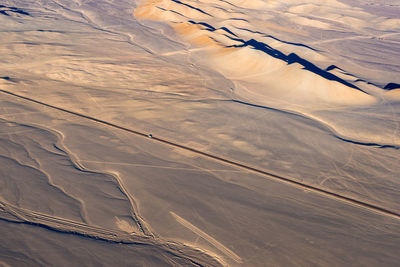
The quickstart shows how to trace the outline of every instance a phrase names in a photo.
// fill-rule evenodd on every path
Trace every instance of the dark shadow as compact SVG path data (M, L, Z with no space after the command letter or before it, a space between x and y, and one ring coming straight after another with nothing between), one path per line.
M252 39L248 41L243 41L245 40L235 38L231 38L232 40L243 43L242 45L234 45L230 47L252 47L252 48L263 52L275 58L282 60L286 62L290 65L291 64L297 63L303 66L305 70L307 70L328 80L335 81L352 88L356 89L365 93L362 89L348 82L329 72L318 67L312 63L298 56L297 54L293 53L286 55L280 51L275 49L264 43L256 41L257 40Z
M19 81L8 76L3 76L1 77L0 75L0 79L5 80L10 82L14 82L15 83Z
M393 149L398 150L400 149L400 147L395 145L384 145L376 143L368 142L364 142L356 141L344 138L339 136L334 136L337 138L342 141L358 145L366 146L371 147L381 148L386 149L384 148L389 148Z
M4 10L0 10L0 14L8 16L11 16Z
M388 83L383 89L387 90L400 89L400 84L394 83Z
M211 32L213 32L217 30L222 30L230 34L231 35L238 37L238 36L227 28L226 27L216 28L211 25L207 23L201 22L196 22L191 20L187 21L192 24L201 25L207 28L204 29Z
M354 82L363 82L367 84L387 90L390 90L400 88L400 85L395 83L389 83L384 87L381 85L376 84L372 82L370 82L364 79L362 79L354 75L344 71L344 70L334 65L332 65L325 69L327 71L335 70L335 69L339 70L344 74L352 77L357 78Z
M345 80L330 72L331 71L337 69L341 71L345 74L354 77L359 78L355 76L346 72L342 69L334 65L331 65L324 70L320 68L311 62L305 59L298 56L297 54L293 53L286 55L280 51L271 47L268 44L251 39L247 41L239 38L234 38L238 36L237 35L225 27L221 27L220 29L230 34L228 35L224 35L234 41L241 42L241 45L233 45L227 47L244 47L249 46L257 50L264 52L271 56L284 61L290 64L297 63L303 66L304 69L314 73L328 80L335 81L349 87L360 91L366 93L365 91L361 89L357 86ZM291 45L304 47L314 51L319 51L304 44L284 41L277 38L271 35L267 35L261 32L253 31L243 28L236 28L238 29L245 30L254 33L260 34L266 37L271 38L280 42ZM212 32L218 30L218 29L207 23L203 22L196 22L190 19L189 23L205 26L205 30ZM391 83L385 87L386 90L390 90L394 88L400 88L400 85ZM374 84L364 80L359 79L356 81L362 81L374 85Z
M27 12L21 9L14 7L8 7L4 5L0 5L0 14L7 15L5 16L10 16L10 13L16 13L18 14L30 16L30 13Z
M169 10L156 6L156 8L161 9L159 10L171 12L184 17L186 18L188 17L176 11L168 9Z
M206 30L211 31L215 31L216 29L216 28L207 23L203 22L196 22L192 20L187 21L192 24L201 25L207 28L206 29Z
M238 36L227 28L225 27L221 27L220 29L225 31L231 34L232 35L236 36L237 38Z
M40 32L44 32L59 33L67 33L65 31L53 30L49 30L39 29L36 31Z
M230 18L227 20L234 20L239 21L250 22L248 20L241 18Z
M178 0L172 0L173 2L186 6L190 8L198 11L209 16L211 16L211 15L207 13L200 9L190 5L182 2Z
M365 142L353 140L340 136L332 131L331 129L322 123L318 121L308 117L305 115L300 114L286 110L279 109L266 106L259 105L250 103L235 99L230 99L232 100L227 100L227 101L244 105L257 108L260 108L276 112L285 114L296 117L316 123L319 127L321 129L328 132L334 137L344 142L345 142L362 146L381 148L384 149L389 148L397 150L400 150L400 147L396 145L388 145L370 142Z
M238 29L246 31L253 33L262 35L264 37L270 38L283 43L296 46L304 47L313 51L319 52L320 51L309 46L304 44L291 42L282 40L278 38L271 35L266 34L262 32L257 31L253 31L245 28L235 27Z
M329 71L337 69L343 72L344 72L344 70L340 68L335 65L331 65L324 70Z
M252 48L263 52L275 58L282 60L286 62L290 65L291 64L297 63L303 66L305 70L312 72L326 79L331 81L335 81L347 86L358 90L364 93L366 93L361 89L353 84L350 83L329 72L318 67L309 61L306 60L293 53L286 55L280 51L271 47L265 43L259 42L253 39L246 41L236 38L232 38L228 36L232 40L243 43L242 45L234 45L229 47L245 47L247 46Z
M304 70L305 69L314 73L324 78L329 80L338 82L343 84L349 87L365 92L358 87L346 81L331 73L321 69L312 63L304 59L293 53L292 53L287 57L288 59L288 64L298 63L304 66Z

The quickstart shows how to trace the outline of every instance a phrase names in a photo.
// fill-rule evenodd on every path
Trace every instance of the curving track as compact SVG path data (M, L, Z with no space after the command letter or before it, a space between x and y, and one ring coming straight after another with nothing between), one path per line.
M204 252L187 246L183 244L172 242L151 236L107 229L91 225L81 223L24 209L14 206L0 199L0 220L4 220L19 223L26 223L46 228L63 233L70 233L114 243L132 244L155 247L163 252L185 260L196 266L220 266L220 263Z

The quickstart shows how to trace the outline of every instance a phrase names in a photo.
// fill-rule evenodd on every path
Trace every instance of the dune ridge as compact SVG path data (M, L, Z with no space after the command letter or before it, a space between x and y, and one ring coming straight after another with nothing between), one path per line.
M354 80L344 80L329 71L324 70L293 52L287 54L276 48L282 46L290 47L295 51L299 49L306 49L306 54L322 57L317 51L303 44L297 44L281 40L274 37L268 40L270 35L265 34L260 36L258 31L254 29L247 16L222 6L217 2L185 2L165 0L144 2L134 10L135 17L142 19L159 20L167 23L188 41L198 46L207 48L206 52L211 53L208 60L214 68L222 73L228 78L241 84L241 88L246 88L238 93L249 100L271 104L266 98L272 98L276 101L294 106L299 104L316 108L324 104L345 105L368 105L379 102L376 98L362 90L352 83ZM260 8L268 8L269 2L259 2L256 6ZM232 1L232 7L239 7L244 8L241 1ZM253 8L247 7L246 11ZM244 83L251 83L250 86Z
M266 1L259 5L259 11L240 5L241 1L220 2L216 1L180 1L160 0L158 1L143 1L134 11L134 16L140 20L154 20L163 22L171 26L178 35L194 47L188 50L201 63L209 66L222 74L235 84L232 98L242 102L284 110L289 110L325 124L344 140L360 144L395 147L399 146L399 140L387 140L387 136L372 135L368 132L355 134L337 119L334 123L330 118L322 116L320 110L340 110L382 105L399 102L397 90L386 90L387 84L382 81L379 85L357 74L353 74L341 67L329 63L330 51L324 51L317 48L322 41L333 42L343 41L347 38L329 39L312 42L293 42L277 36L284 31L286 37L290 39L289 32L302 39L303 33L279 29L286 28L282 24L277 27L259 27L264 23L270 24L268 14L287 16L281 12L287 8L289 19L294 13L303 16L311 11L315 15L307 26L316 27L319 18L328 18L322 20L329 24L329 29L351 26L353 31L360 31L360 35L348 37L370 39L372 36L361 33L377 23L387 23L393 19L376 16L361 9L338 1L327 1L320 3L313 1L298 5L293 1L285 1L279 4L275 1ZM399 33L389 31L399 26L391 25L394 27L379 28L384 32L383 36L395 36ZM342 9L347 9L340 17L336 16ZM341 26L335 26L337 22L343 23ZM167 56L175 53L170 51Z

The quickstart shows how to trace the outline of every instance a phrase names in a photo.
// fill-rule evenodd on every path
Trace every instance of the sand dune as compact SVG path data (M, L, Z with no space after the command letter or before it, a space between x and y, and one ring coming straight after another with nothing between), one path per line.
M211 3L194 2L189 5L181 2L165 0L156 2L152 1L145 2L135 10L135 16L140 19L147 19L160 20L170 24L175 30L187 40L198 46L207 47L207 51L212 51L206 62L211 62L211 66L228 78L241 84L245 89L237 93L243 97L259 104L273 105L270 99L293 106L301 103L311 109L325 103L339 105L359 105L376 103L378 100L364 92L357 90L334 74L327 72L308 61L303 61L316 67L312 70L303 64L296 64L288 59L294 52L282 53L277 47L283 44L291 46L289 42L284 42L276 40L266 42L255 40L258 36L252 22L252 17L244 15L252 12L243 12L241 18L247 20L241 23L241 32L226 17L236 18L234 13L221 7L220 12L214 13L212 8L206 8ZM293 13L310 13L318 6L310 4L296 5L288 10ZM332 2L328 5L322 5L328 8L333 5L332 9L338 11L340 7L349 7ZM268 2L253 3L259 8L269 8ZM233 2L231 6L244 8L240 1L237 3ZM310 21L309 25L315 26L317 22ZM248 82L252 83L251 87L242 84ZM218 6L218 2L213 2L213 7ZM332 14L332 10L327 9L326 13ZM249 9L253 9L253 5L245 6ZM246 35L242 37L243 30L247 31ZM327 80L327 75L331 76Z
M189 1L187 5L175 1L166 0L157 2L143 1L133 14L141 20L146 19L162 21L168 24L185 40L195 45L201 55L198 59L200 63L208 65L235 83L234 94L245 102L302 113L317 120L326 122L341 135L349 139L361 139L350 134L346 126L337 121L333 124L326 118L320 117L318 110L343 108L347 106L353 107L380 104L383 97L390 101L396 99L395 93L386 93L383 89L386 83L377 84L342 68L331 68L326 64L333 59L327 56L327 51L319 50L317 42L308 47L306 40L303 44L292 42L270 35L258 22L258 17L261 13L249 7L244 7L232 2L229 9L225 9L226 2L205 1ZM291 1L274 5L269 1L259 6L259 10L279 12L286 7L290 15L278 14L293 19L293 14L299 14L298 19L310 21L307 26L315 27L319 22L328 25L326 29L333 29L337 23L354 27L351 31L364 31L368 28L380 23L391 23L394 19L377 16L359 8L335 1L298 3ZM385 143L382 138L365 134L362 138L362 142ZM282 26L272 28L267 26L269 31L284 33L286 38L291 38ZM391 30L397 27L393 23L392 27L379 29L383 31ZM313 13L312 19L301 15ZM219 7L219 12L213 13L215 7ZM392 76L397 72L385 72ZM344 41L349 39L343 38L335 41ZM171 14L181 14L184 10L185 16ZM350 38L361 38L354 35ZM299 32L297 36L304 36ZM369 49L375 49L371 45Z

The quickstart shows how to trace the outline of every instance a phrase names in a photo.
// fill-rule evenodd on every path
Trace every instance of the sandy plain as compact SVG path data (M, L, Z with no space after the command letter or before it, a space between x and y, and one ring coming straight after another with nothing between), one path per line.
M1 2L0 10L0 264L7 266L268 266L395 266L400 260L400 159L399 155L400 69L400 8L397 1L313 1L209 0L109 1L20 0Z

